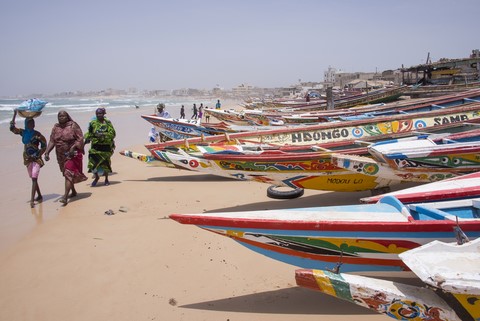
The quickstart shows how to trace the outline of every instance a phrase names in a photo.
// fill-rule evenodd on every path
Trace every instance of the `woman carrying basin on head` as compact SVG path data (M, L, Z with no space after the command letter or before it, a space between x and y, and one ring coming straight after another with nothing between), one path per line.
M15 119L17 114L17 110L14 110L14 114L10 124L10 131L15 134L22 136L22 142L24 145L23 158L24 164L27 168L28 174L32 181L30 205L33 209L35 201L42 202L43 199L38 182L38 177L40 172L40 168L43 167L44 163L42 159L42 156L46 149L47 143L45 137L39 132L35 130L35 120L32 118L25 118L25 128L23 129L15 127Z

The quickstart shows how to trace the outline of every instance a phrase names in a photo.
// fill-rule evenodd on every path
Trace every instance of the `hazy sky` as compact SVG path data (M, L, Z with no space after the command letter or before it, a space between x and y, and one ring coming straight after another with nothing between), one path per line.
M191 0L76 0L0 0L0 96L82 90L99 90L107 88L126 89L132 87L140 89L212 88L218 86L228 89L243 83L263 87L288 86L299 81L322 81L324 71L330 66L349 72L394 69L424 63L429 52L433 61L443 58L466 58L473 49L480 49L478 22L480 18L480 0L288 0Z

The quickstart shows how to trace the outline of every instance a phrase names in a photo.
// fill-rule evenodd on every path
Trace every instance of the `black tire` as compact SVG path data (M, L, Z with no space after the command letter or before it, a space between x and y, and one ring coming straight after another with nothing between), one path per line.
M303 195L304 193L304 189L302 188L297 188L285 191L281 191L276 189L277 186L273 185L271 185L267 190L267 196L274 199L290 199L297 198Z

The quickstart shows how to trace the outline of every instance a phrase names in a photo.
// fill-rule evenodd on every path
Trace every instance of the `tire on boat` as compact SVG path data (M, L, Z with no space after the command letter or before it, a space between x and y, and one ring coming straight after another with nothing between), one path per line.
M304 193L304 189L302 188L296 188L287 190L283 190L275 189L279 186L272 185L268 187L267 192L267 196L274 199L290 199L297 198L303 195Z

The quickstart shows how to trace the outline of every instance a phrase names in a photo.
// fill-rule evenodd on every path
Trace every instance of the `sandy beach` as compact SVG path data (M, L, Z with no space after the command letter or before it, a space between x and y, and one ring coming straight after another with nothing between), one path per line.
M169 214L286 208L358 203L358 198L368 196L369 192L337 193L306 190L303 197L291 200L272 200L265 195L268 185L255 182L243 182L174 169L150 166L122 156L118 152L125 149L146 153L144 146L150 125L139 116L152 110L134 109L109 113L107 108L107 115L117 130L117 150L112 160L113 172L110 186L103 186L102 179L97 187L90 187L91 180L76 185L79 195L63 208L58 200L63 192L63 179L54 158L42 168L39 182L45 201L31 210L28 201L31 184L21 160L22 145L19 137L9 133L7 125L1 126L4 151L1 172L3 179L0 215L0 320L70 321L81 320L190 320L194 321L205 320L276 320L389 320L385 316L314 291L297 287L294 278L295 267L261 256L228 239L192 226L185 226L168 219ZM47 138L54 122L38 117L37 127ZM73 117L85 129L92 114L84 113ZM115 215L104 215L110 209Z

